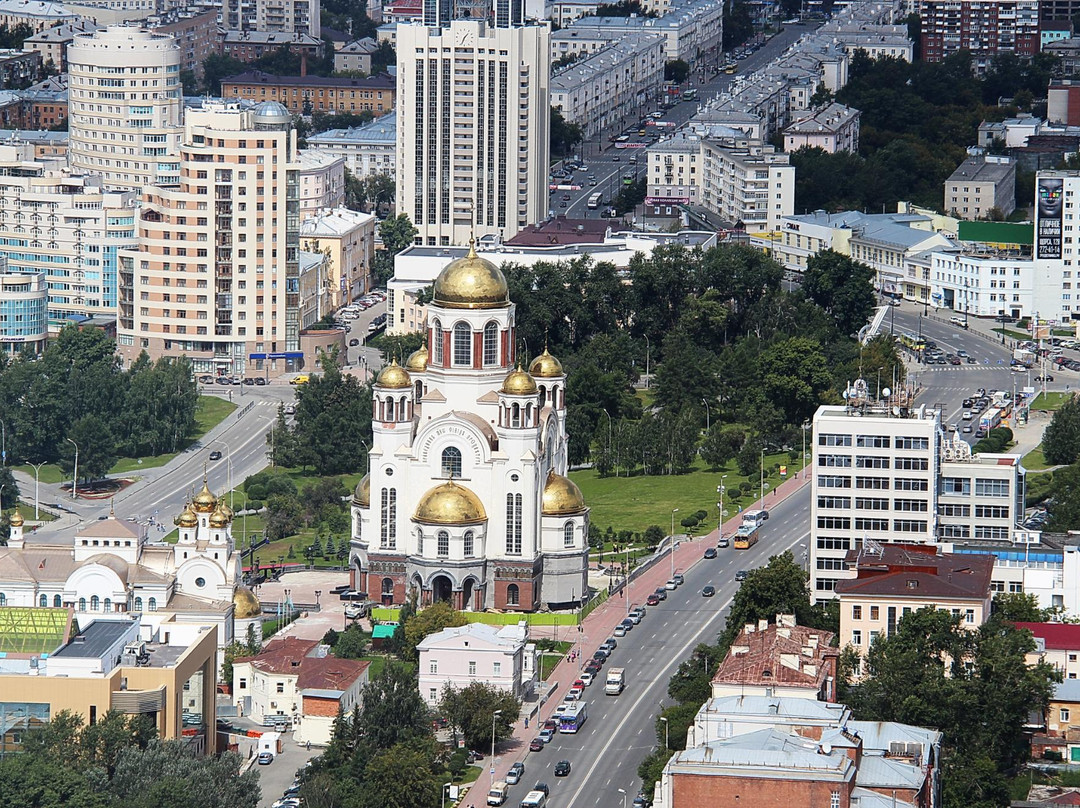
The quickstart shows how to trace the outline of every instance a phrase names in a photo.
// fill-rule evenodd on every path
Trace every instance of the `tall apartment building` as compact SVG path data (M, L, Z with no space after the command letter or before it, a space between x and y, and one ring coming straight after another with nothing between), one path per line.
M117 250L135 245L135 194L103 191L99 178L75 175L64 168L62 160L37 160L33 143L20 142L0 145L0 257L6 258L10 272L44 273L48 290L48 315L50 331L56 331L68 318L103 315L114 316L118 296Z
M747 231L775 231L779 229L782 218L794 214L794 190L795 168L790 163L789 155L775 150L772 146L751 146L730 148L730 144L720 141L703 140L699 199L702 205L733 224L742 223Z
M923 0L920 4L922 59L936 63L961 50L971 51L973 68L980 73L987 68L994 57L1000 54L1011 53L1024 57L1032 57L1040 51L1039 10L1040 0Z
M473 236L496 235L508 240L524 227L545 218L548 208L547 174L549 161L549 31L546 25L491 26L475 20L455 20L441 28L401 24L397 34L398 72L398 158L397 211L407 213L418 230L418 243L437 245L463 244Z
M180 154L180 182L178 187L149 186L144 193L139 222L139 246L120 253L119 353L129 363L144 349L153 357L187 354L197 371L245 374L245 370L275 372L293 368L300 355L299 199L296 136L288 110L276 102L265 102L251 110L234 103L208 102L200 109L187 111Z
M1032 308L1041 319L1070 326L1080 319L1080 244L1077 240L1074 222L1080 218L1080 171L1042 171L1036 175L1035 257ZM1008 314L1008 306L1002 305L1001 310Z
M1024 470L1015 455L972 455L966 442L945 438L939 412L921 407L909 409L897 398L885 404L869 399L865 385L858 382L848 392L846 406L820 406L814 418L815 455L811 494L810 587L818 602L832 597L838 581L855 577L846 560L848 553L872 543L935 544L977 539L989 542L1009 542L1023 507L1022 497Z
M179 181L179 154L183 98L180 77L182 51L172 36L156 34L145 29L111 26L103 30L76 35L67 52L69 68L69 157L72 168L81 172L101 175L105 188L141 192L146 185L176 185Z
M321 34L321 25L320 21L321 7L320 0L224 0L221 17L222 27L228 30L249 30L279 33L300 33L319 38Z

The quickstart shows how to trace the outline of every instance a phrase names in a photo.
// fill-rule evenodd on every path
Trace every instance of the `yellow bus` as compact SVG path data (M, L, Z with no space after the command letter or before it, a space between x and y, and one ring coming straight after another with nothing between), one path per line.
M738 529L733 539L733 546L735 550L744 549L748 549L756 544L759 538L759 528L753 525L743 524Z

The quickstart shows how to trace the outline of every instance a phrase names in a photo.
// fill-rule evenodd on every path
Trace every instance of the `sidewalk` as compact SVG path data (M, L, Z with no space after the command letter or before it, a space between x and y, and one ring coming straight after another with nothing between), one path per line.
M560 627L558 639L577 642L579 652L576 662L560 661L546 681L540 682L539 700L523 704L521 720L515 724L513 736L500 744L497 749L496 762L486 759L484 772L474 786L487 789L490 768L494 765L494 780L502 779L513 762L527 760L529 741L536 736L543 721L550 717L566 691L603 641L611 635L615 626L623 620L629 604L643 604L646 597L669 579L671 566L665 558L627 585L625 598L613 595L585 618L578 633L575 626ZM702 536L680 542L675 551L675 570L683 573L702 560L704 548L715 544L719 532L715 529ZM808 469L805 477L796 476L779 485L765 497L765 508L772 508L792 496L810 481ZM731 535L741 523L741 516L735 515L721 526L723 535ZM749 510L758 507L759 499L746 506ZM523 726L526 715L529 719L529 728Z

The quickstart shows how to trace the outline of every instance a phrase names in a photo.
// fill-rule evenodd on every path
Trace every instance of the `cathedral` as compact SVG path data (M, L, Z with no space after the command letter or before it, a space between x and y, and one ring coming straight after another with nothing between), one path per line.
M515 311L503 272L470 249L468 255L447 265L437 277L427 315L426 343L400 366L395 359L376 376L373 399L373 442L369 457L369 473L357 485L353 499L353 523L350 561L355 585L383 605L400 605L415 593L421 606L446 600L457 609L526 611L565 608L580 603L586 595L589 512L579 488L567 478L566 377L560 362L545 350L523 369L516 355Z

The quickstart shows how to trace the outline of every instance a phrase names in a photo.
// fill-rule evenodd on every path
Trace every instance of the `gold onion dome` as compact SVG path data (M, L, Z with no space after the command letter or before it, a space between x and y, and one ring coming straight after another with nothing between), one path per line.
M538 393L538 388L533 378L528 373L524 372L519 364L516 369L506 376L502 385L501 390L504 394L519 395L529 395Z
M224 514L228 521L232 521L235 515L234 511L229 506L226 501L226 497L223 494L219 501L218 509Z
M211 513L217 508L217 499L214 494L210 491L204 478L204 484L202 489L194 498L192 503L196 513Z
M470 242L469 252L465 257L452 262L443 269L435 281L433 293L433 303L448 308L477 309L499 308L509 304L509 291L505 276L495 264L478 256L475 251L474 243Z
M564 371L560 361L549 353L546 346L543 353L532 360L529 366L529 372L532 376L540 378L552 378L564 376Z
M173 522L178 526L184 528L191 528L198 526L198 518L196 514L191 508L190 503L186 503L184 509L181 513Z
M415 521L432 524L453 525L481 523L487 520L486 512L480 499L470 490L450 480L429 490L420 500L413 517Z
M220 529L225 527L229 524L229 520L220 505L219 505L211 515L209 519L209 525L211 528Z
M551 470L548 474L542 496L542 515L568 515L581 513L586 507L585 500L579 487L569 479Z
M9 525L12 527L19 527L23 526L24 522L24 518L18 510L15 510L11 515L9 519Z
M234 593L233 599L234 609L234 618L239 619L248 619L259 616L262 612L262 608L260 602L250 589L243 587L237 587Z
M412 353L407 359L404 367L407 371L414 372L426 372L429 359L429 353L426 342L420 346L420 348Z
M411 387L411 379L407 371L398 364L395 358L391 364L383 368L378 375L375 384L380 387L391 389L403 389Z
M370 506L370 500L371 480L370 473L362 478L355 487L353 499L354 503L362 507L366 507Z

